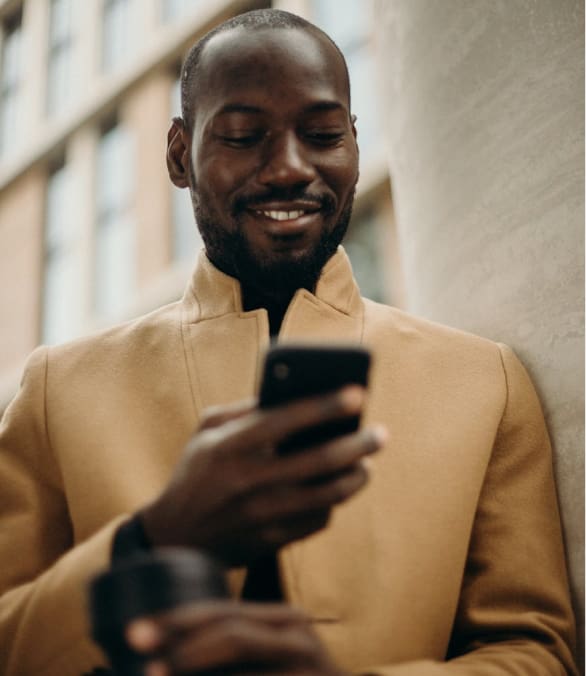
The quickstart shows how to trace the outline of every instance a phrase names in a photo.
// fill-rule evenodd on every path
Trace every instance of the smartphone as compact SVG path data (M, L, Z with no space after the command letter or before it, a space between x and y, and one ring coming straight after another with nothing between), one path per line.
M369 351L360 346L331 346L300 344L284 344L271 347L266 357L259 398L261 408L269 408L298 399L326 393L339 389L348 384L358 384L366 387L368 383L368 375L371 359ZM353 416L315 426L299 431L284 441L277 449L279 453L288 453L322 443L337 436L354 432L359 428L359 416Z

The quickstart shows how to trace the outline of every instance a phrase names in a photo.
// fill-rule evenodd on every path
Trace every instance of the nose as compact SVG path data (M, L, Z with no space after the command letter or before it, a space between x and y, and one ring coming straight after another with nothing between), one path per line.
M316 177L316 170L300 140L295 133L291 132L280 135L268 141L263 163L258 174L258 181L264 185L279 187L292 187L296 185L309 185Z

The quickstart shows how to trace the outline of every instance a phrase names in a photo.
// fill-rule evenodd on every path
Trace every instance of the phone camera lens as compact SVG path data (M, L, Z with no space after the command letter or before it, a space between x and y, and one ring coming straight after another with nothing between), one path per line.
M290 369L287 364L282 362L277 362L274 366L273 372L276 379L280 380L284 380L288 378Z

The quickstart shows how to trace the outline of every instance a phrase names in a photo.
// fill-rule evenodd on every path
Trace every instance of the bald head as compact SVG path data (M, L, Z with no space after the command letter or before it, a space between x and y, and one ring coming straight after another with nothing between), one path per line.
M313 51L318 50L326 57L326 61L343 79L343 85L347 93L348 109L350 109L350 84L346 62L340 50L330 37L320 29L299 16L281 10L271 9L263 9L240 14L217 26L201 38L191 49L183 65L181 77L181 100L182 116L186 127L190 132L193 127L197 99L215 86L216 74L221 69L227 66L226 61L216 58L221 49L228 55L240 54L242 49L247 45L262 49L263 42L272 42L271 35L278 41L278 30L297 31L306 38L298 41L299 45L314 43ZM248 70L242 74L249 78L259 78L259 73Z

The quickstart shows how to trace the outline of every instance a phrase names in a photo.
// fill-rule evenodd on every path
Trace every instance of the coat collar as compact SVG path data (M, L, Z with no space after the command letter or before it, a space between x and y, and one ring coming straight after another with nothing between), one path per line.
M202 251L192 279L183 297L183 315L182 328L185 358L189 376L196 419L206 407L222 405L254 396L258 389L265 353L269 345L268 313L263 308L247 312L243 312L240 282L217 269ZM364 317L363 303L344 249L340 247L324 268L314 294L302 288L296 292L286 312L278 338L279 342L294 341L319 342L329 344L336 342L362 342ZM281 552L280 563L287 597L295 603L302 602L302 589L296 582L300 558L313 551L323 540L319 538L313 538L292 545ZM236 592L243 586L244 571L238 570L230 573L230 587ZM336 617L336 613L326 609L326 615Z
M191 324L204 320L221 317L233 313L243 314L241 287L238 280L225 274L214 266L202 250L199 256L195 271L183 297L184 321ZM301 289L297 291L290 305L289 311L305 301L316 302L344 315L357 318L362 315L362 304L359 290L353 277L351 265L344 249L340 246L332 258L326 263L314 293Z

